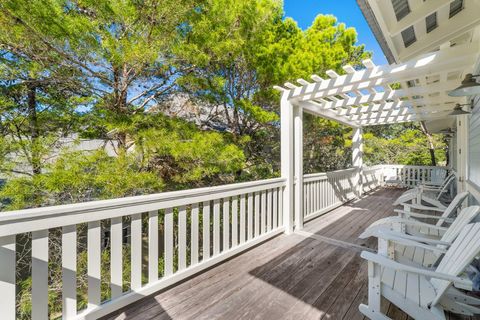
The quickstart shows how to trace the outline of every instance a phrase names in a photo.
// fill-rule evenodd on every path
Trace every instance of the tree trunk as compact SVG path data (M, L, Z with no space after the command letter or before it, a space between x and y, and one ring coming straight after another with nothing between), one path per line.
M36 87L33 85L28 87L28 102L27 104L28 108L29 128L31 140L31 159L32 171L34 175L41 174L41 156L39 150L39 134L38 119L36 107Z
M425 135L427 138L429 145L429 149L431 160L431 164L432 166L436 166L435 149L433 138L429 131L428 130L424 121L422 121L420 122L422 131Z

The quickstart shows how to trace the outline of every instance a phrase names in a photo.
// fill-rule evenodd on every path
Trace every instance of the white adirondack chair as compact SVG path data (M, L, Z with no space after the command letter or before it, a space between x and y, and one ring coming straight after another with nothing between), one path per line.
M445 311L449 311L470 316L480 312L480 308L461 302L448 293L452 285L458 288L471 290L472 282L468 279L460 276L466 268L480 252L480 223L473 223L464 227L457 238L448 249L438 266L434 270L416 267L400 263L381 255L365 251L360 255L368 261L368 305L360 304L359 309L361 313L373 320L385 320L390 318L381 313L380 305L382 296L394 304L406 313L415 319L428 320L445 320Z
M439 186L421 185L405 192L398 198L396 200L393 205L395 206L407 203L415 203L420 204L423 202L433 205L439 208L445 209L445 207L440 200L444 195L448 193L450 186L456 179L456 175L452 172L445 180L443 184Z
M442 227L443 225L452 223L457 212L460 207L469 194L468 192L463 192L458 194L452 201L447 208L443 210L439 208L423 206L415 204L409 204L405 205L407 210L394 210L400 215L397 217L388 217L380 219L371 224L360 236L362 239L369 236L368 235L371 231L379 226L389 226L395 230L414 235L425 237L430 237L434 239L439 239L446 230L443 228L430 228L430 223L421 223L417 224L413 223L403 223L404 221L409 220L415 222L421 222L420 219L431 219L436 221L435 226ZM432 215L413 212L412 209L426 210L441 213L441 215Z
M370 229L370 231L362 234L365 237L369 236L378 238L378 252L379 254L388 256L396 261L412 265L430 267L438 262L439 258L444 254L466 225L473 221L480 213L480 206L471 206L463 209L454 221L444 232L443 236L438 240L434 240L428 237L415 236L396 231L392 228L385 225ZM444 231L444 228L434 225L429 225L424 227L425 228L436 230L439 228ZM406 224L419 224L415 221L407 221Z

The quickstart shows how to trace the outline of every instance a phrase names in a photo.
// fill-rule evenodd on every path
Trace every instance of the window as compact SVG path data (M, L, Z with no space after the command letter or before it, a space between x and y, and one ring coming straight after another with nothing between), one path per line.
M437 20L437 13L435 12L426 17L426 29L427 33L429 33L438 27Z
M409 14L411 11L409 5L408 0L390 0L392 1L392 5L397 19L397 21L399 21Z
M450 7L449 18L451 18L457 14L461 11L463 10L463 0L455 0L450 3Z
M415 27L411 26L409 27L401 32L401 33L405 48L409 47L411 45L416 42L416 38L414 28Z

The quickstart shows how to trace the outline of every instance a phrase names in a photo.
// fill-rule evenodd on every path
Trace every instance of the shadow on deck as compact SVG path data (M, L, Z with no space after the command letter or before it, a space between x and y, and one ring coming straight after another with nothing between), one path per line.
M370 224L376 220L394 214L391 203L404 190L394 189L381 189L360 200L342 206L306 224L304 230L288 236L282 235L264 243L170 289L157 293L119 311L104 319L290 319L364 319L358 310L358 304L367 301L367 264L358 256L361 250L375 249L375 239L364 240L358 239L358 235ZM408 316L392 305L384 301L383 310L392 319L408 319ZM469 319L463 317L450 319Z

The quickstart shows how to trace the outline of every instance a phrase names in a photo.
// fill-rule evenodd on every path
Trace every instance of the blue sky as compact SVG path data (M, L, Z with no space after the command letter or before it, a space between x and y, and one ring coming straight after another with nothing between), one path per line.
M383 53L359 8L355 0L284 0L284 5L285 15L294 19L302 29L308 28L318 14L332 14L337 17L339 22L345 23L347 27L355 27L358 33L358 42L366 45L366 49L373 52L373 61L378 65L387 63Z

